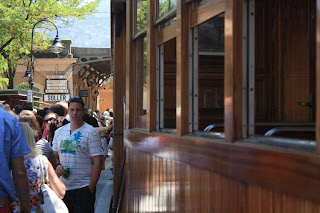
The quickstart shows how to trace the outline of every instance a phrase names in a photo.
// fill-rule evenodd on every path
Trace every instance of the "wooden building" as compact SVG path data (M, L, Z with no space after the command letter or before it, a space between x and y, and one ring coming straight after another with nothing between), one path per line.
M114 75L114 192L113 211L128 212L320 212L320 130L319 126L320 92L320 0L126 0L111 0L112 50L112 71Z

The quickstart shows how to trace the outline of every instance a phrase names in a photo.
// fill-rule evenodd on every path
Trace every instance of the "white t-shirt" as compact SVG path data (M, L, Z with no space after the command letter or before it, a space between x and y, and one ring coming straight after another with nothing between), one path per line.
M66 190L70 190L82 188L89 185L91 177L93 166L93 162L91 158L95 156L103 155L103 151L99 133L90 125L84 122L84 125L76 130L71 134L70 124L66 124L66 125L56 130L55 135L53 141L53 151L58 152L61 165L70 168L70 174L68 178L60 177L60 180L66 185Z

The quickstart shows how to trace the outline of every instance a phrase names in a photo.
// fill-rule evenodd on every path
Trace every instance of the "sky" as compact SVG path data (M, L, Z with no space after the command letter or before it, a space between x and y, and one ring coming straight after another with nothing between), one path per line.
M59 35L60 40L71 39L72 41L71 47L76 47L99 48L109 48L110 46L111 31L110 24L110 0L102 0L99 5L96 13L91 16L86 16L86 20L73 20L70 22L70 26L66 26L65 24L61 23L57 24ZM55 37L55 32L53 32L51 37Z

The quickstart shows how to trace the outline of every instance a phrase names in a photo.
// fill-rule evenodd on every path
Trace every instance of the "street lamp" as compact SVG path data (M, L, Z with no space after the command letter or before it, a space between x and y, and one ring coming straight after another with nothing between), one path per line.
M34 25L32 29L31 49L31 59L30 70L29 67L29 62L28 60L27 69L23 78L29 78L29 82L31 93L29 90L28 95L28 102L31 102L33 106L33 85L34 85L33 81L35 69L34 69L33 50L33 44L34 30L37 25L42 22L49 22L55 27L56 31L56 37L54 40L53 44L49 47L50 51L51 51L56 54L59 54L62 50L64 48L61 43L58 36L58 29L55 24L51 21L47 19L43 19L34 24Z

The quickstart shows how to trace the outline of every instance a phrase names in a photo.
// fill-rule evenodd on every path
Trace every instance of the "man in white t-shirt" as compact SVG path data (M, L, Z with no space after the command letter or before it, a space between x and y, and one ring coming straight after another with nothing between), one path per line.
M81 97L76 96L69 99L69 106L68 110L70 118L70 123L56 130L53 142L53 150L59 162L57 167L56 172L66 187L67 192L63 200L66 204L70 213L75 212L77 213L82 212L94 212L95 194L95 190L97 182L100 176L101 168L101 160L103 152L99 133L91 126L83 121L82 118L84 114L84 103ZM69 172L65 169L69 167Z

